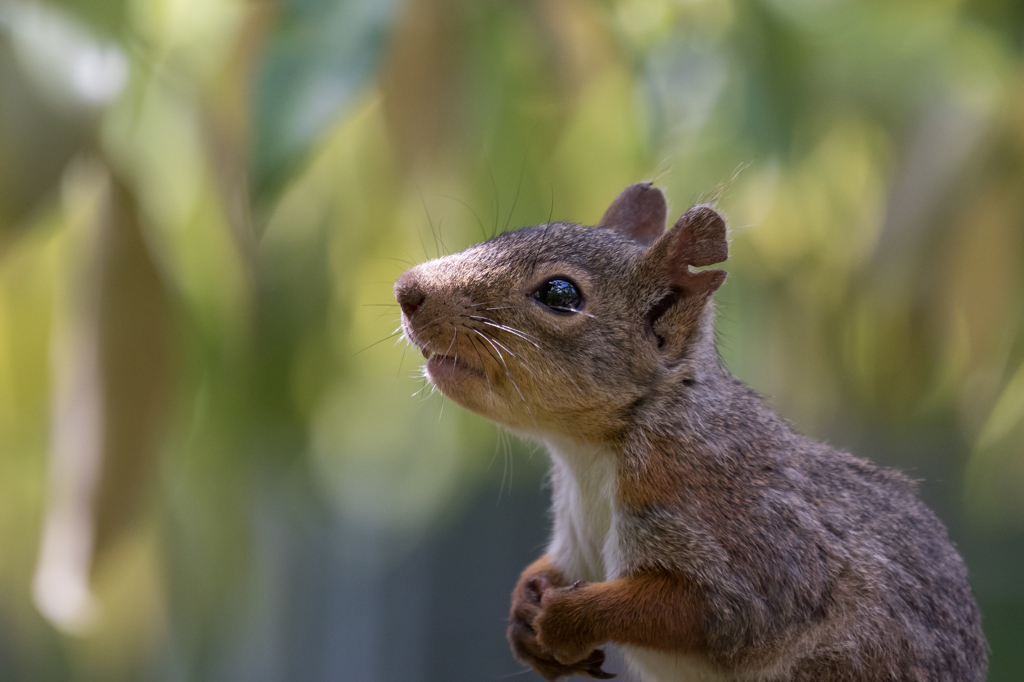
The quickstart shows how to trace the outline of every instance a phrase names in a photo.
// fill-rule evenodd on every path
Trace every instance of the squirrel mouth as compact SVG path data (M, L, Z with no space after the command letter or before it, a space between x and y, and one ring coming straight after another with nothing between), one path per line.
M461 358L440 353L434 353L423 347L421 351L427 361L426 366L430 379L435 382L457 379L467 374L483 376L482 372L476 368L470 366Z

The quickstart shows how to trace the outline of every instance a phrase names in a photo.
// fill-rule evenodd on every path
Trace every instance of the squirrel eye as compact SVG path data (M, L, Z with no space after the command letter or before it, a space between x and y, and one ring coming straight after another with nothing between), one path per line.
M555 312L567 314L576 312L580 309L582 302L582 296L575 284L568 280L560 277L556 277L543 283L533 296L538 301Z

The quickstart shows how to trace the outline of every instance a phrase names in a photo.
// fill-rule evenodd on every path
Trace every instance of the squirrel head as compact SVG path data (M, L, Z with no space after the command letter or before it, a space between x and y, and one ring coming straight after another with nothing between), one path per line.
M717 362L712 339L711 296L727 275L721 270L690 271L690 266L701 267L727 259L726 221L709 205L698 205L685 212L670 230L663 231L667 212L664 194L647 182L625 188L594 229L570 223L550 223L505 233L463 251L423 263L405 272L395 284L405 337L427 357L425 376L441 391L461 405L512 428L542 435L563 434L582 441L597 442L613 438L629 427L638 407L658 395L678 395L697 386Z

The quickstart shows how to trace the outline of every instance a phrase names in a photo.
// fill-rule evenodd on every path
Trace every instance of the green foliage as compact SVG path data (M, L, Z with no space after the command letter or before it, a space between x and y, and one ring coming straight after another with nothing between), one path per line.
M494 428L422 389L417 358L397 342L391 284L405 267L509 228L560 218L592 225L622 187L647 177L666 189L675 215L702 198L717 195L732 224L728 282L719 293L721 349L729 365L804 431L843 442L888 443L877 457L938 483L923 488L965 550L983 603L995 604L993 680L1020 677L999 649L1020 636L1020 582L1000 577L1024 530L1024 230L1024 6L1008 0L893 3L790 0L650 0L534 2L389 1L71 0L0 3L0 539L0 616L9 619L25 679L135 679L149 665L186 679L224 679L236 636L284 642L288 637L245 630L272 621L274 519L286 518L316 546L347 546L315 520L334 519L349 537L377 537L378 551L341 552L346 586L401 560L414 545L445 530L476 491L496 477ZM48 553L45 527L84 522L81 557ZM516 452L517 479L534 482L542 463ZM9 648L0 627L0 667Z

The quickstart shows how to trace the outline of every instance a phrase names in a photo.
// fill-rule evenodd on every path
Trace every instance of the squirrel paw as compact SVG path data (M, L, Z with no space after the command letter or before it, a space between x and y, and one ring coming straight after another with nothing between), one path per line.
M589 660L600 641L596 641L587 630L589 619L578 609L577 592L588 584L579 582L570 587L550 589L541 594L540 612L533 624L538 643L546 650L561 664L571 666Z
M541 613L541 603L544 593L553 588L544 576L539 576L530 580L514 601L507 636L512 646L513 653L518 660L531 666L547 680L552 681L564 676L581 675L597 679L610 679L616 676L601 669L606 658L603 651L595 649L587 656L570 664L560 663L551 652L538 641L535 625Z

